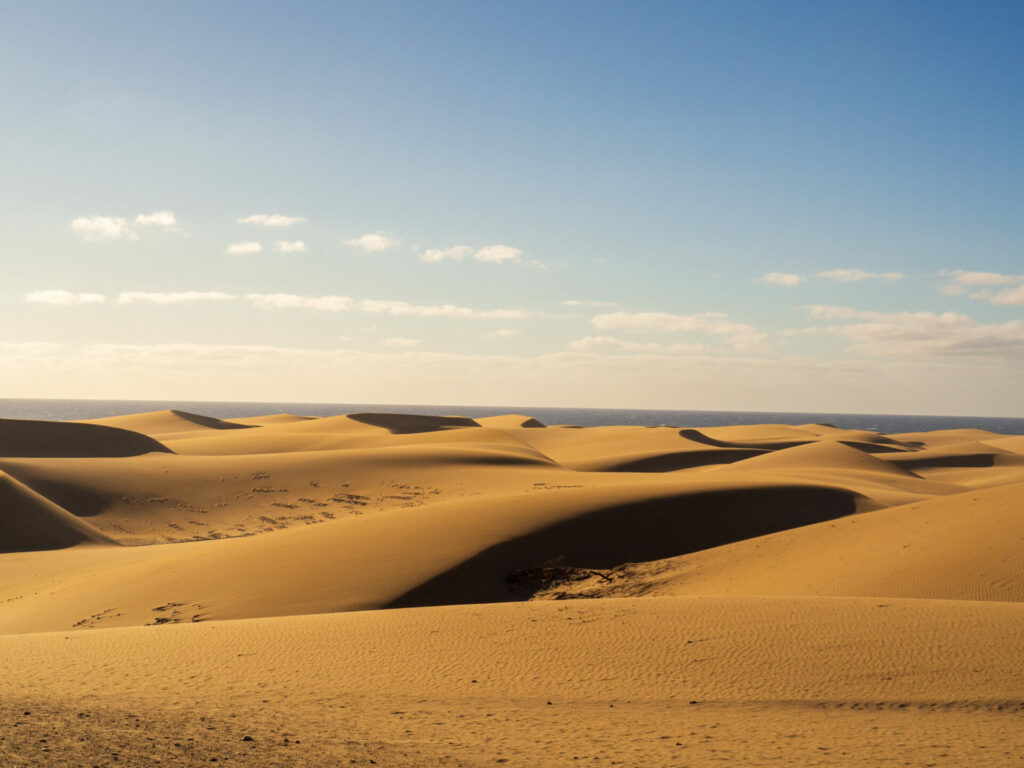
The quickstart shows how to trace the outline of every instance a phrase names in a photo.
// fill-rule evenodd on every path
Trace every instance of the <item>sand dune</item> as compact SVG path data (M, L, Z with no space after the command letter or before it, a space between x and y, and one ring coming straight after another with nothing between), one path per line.
M129 430L160 439L191 434L201 434L207 430L246 429L249 425L221 420L215 418L173 409L167 410L96 419L83 422Z
M152 452L168 452L167 448L152 438L136 432L107 426L79 423L0 419L0 457L130 457Z
M1009 721L1024 709L1018 641L1024 620L1024 438L971 430L885 435L818 424L735 427L549 427L520 413L479 419L372 413L316 418L279 414L226 421L175 410L79 423L0 421L0 705L18 702L16 735L0 740L3 764L132 764L233 762L283 765L369 763L400 765L725 763L879 765L898 753L912 764L1010 765L1021 745ZM114 762L109 743L127 750ZM19 711L46 713L37 722Z
M1024 483L942 497L901 507L894 507L810 525L662 561L632 564L598 576L568 572L556 574L533 596L720 595L832 595L1024 602L1024 555L1020 554L1024 533L1024 517L1020 513Z
M113 540L86 523L5 473L0 472L0 553L54 550L81 544L114 544Z

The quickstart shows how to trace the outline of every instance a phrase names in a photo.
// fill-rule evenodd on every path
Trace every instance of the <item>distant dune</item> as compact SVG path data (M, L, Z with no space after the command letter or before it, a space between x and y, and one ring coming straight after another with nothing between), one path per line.
M738 765L890 765L1014 765L1023 744L1024 670L1020 648L1024 611L1024 437L969 430L890 435L819 424L705 428L548 426L521 413L483 418L363 413L317 419L283 414L226 421L177 410L78 422L0 421L0 718L0 762L6 765L350 765Z

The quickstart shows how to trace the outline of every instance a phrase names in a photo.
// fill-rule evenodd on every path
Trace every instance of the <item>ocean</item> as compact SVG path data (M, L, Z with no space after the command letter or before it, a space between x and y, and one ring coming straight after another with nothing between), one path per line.
M231 402L54 399L0 399L0 418L56 420L88 419L156 410L177 409L225 419L285 412L301 415L326 416L358 412L389 412L437 415L456 414L471 417L480 417L519 412L534 417L546 424L571 424L581 426L617 425L695 427L774 423L786 424L825 423L844 428L893 433L965 428L976 428L1004 434L1024 434L1024 418L786 412L563 408L515 406L480 406L347 403L343 404L307 403Z

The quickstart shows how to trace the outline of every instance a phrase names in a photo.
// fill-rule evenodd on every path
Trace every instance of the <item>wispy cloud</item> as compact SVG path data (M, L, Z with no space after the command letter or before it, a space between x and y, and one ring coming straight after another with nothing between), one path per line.
M365 312L387 314L397 316L473 318L488 319L522 319L532 317L533 313L524 310L510 309L479 310L450 304L434 305L416 305L404 301L390 300L368 300L359 303L358 308Z
M290 253L305 252L308 250L305 241L282 241L284 240L275 242L275 250L284 253Z
M86 240L94 242L117 240L134 240L138 237L129 224L128 220L120 217L102 216L85 216L74 219L71 223L71 228Z
M382 340L381 342L384 346L393 347L412 347L420 345L422 340L411 338L397 337L393 337Z
M483 247L474 254L474 258L478 261L495 263L516 262L521 260L523 253L520 249L509 246L498 244Z
M177 222L174 212L169 210L158 211L148 214L138 214L135 219L136 225L146 227L158 227L167 230L173 230L177 228Z
M374 253L388 250L398 245L398 241L394 236L381 232L375 233L368 233L356 238L349 239L342 242L343 245L360 249L368 253Z
M346 296L330 295L313 297L291 294L280 293L274 294L254 294L248 294L244 297L259 308L266 309L306 308L324 311L330 311L335 312L349 309L352 305L352 299Z
M463 245L456 245L449 248L439 249L427 249L419 257L421 261L429 263L435 263L447 260L456 261L461 261L465 258L472 256L474 250L472 247Z
M855 268L841 268L818 272L813 277L844 283L857 282L870 279L897 280L905 277L901 272L894 272L878 273ZM794 273L771 272L761 276L758 281L764 284L791 287L799 285L810 278Z
M296 217L279 214L253 214L237 219L238 223L247 224L254 224L271 227L289 227L301 223L306 223L308 219L301 217Z
M607 308L618 308L619 302L607 301L583 300L573 299L571 300L566 300L561 303L565 306L574 307Z
M697 354L707 352L707 347L700 343L681 344L683 343L667 344L652 342L632 342L606 336L588 336L571 342L566 347L569 351L586 352L616 352L678 354Z
M816 277L828 279L838 282L856 282L868 279L874 279L897 280L903 278L903 274L899 272L876 273L858 269L834 269L817 273Z
M308 309L331 312L349 310L402 317L437 318L466 318L486 320L519 320L538 316L534 312L518 309L477 309L450 304L422 305L399 300L366 299L358 301L344 295L324 295L314 296L286 293L250 293L242 295L219 291L177 291L173 292L128 291L117 294L116 305L145 304L170 305L194 302L243 300L258 308L267 310L288 309ZM23 294L26 302L59 305L102 303L107 299L101 294L72 292L64 290L42 290ZM495 336L511 336L518 332L508 328L495 332Z
M728 336L731 344L737 351L750 352L768 352L767 335L748 324L733 322L726 313L708 312L686 315L658 312L643 312L637 313L615 312L594 316L591 320L591 325L600 330L651 331L669 333L699 332L716 335Z
M991 303L999 305L1024 305L1024 282L1013 288L1004 289L998 292L990 299Z
M813 305L804 308L812 318L821 319L856 321L815 328L817 332L832 333L843 336L852 341L850 350L869 355L906 357L911 356L949 356L995 358L1024 358L1024 323L1016 320L1003 323L983 324L966 315L954 312L939 313L906 311L891 313L859 310L848 307Z
M253 254L262 252L262 247L260 243L255 241L244 241L229 244L226 249L226 253L233 255Z
M941 272L941 274L948 276L953 283L968 287L984 286L988 287L1013 284L1024 280L1024 275L1011 275L991 272L957 270Z
M784 286L795 286L807 279L797 274L783 273L777 272L771 272L762 276L759 281L765 284Z
M471 247L466 245L457 245L446 248L427 249L419 257L421 261L429 263L438 263L444 261L462 261L470 258L483 263L517 263L532 267L545 268L542 263L534 259L527 260L523 258L523 250L514 247L500 244L494 244L485 246L475 250Z
M485 334L485 337L490 338L510 338L519 335L520 331L517 329L512 329L502 328Z
M659 312L615 312L593 316L590 323L596 328L603 330L621 329L666 332L691 332L696 331L719 334L733 333L750 330L751 326L732 322L727 313L709 312L687 315Z
M150 292L133 291L131 292L123 292L118 295L117 304L146 304L169 305L201 301L222 301L231 300L236 297L228 293L213 291Z
M78 293L59 289L50 289L31 292L24 294L24 300L30 303L34 303L66 306L84 304L100 304L106 302L106 296L97 293L79 292Z
M939 288L946 295L957 296L967 295L972 299L985 300L998 305L1017 305L1024 304L1024 275L1016 274L1007 274L979 271L952 270L940 272L950 280ZM997 290L1001 286L1013 286Z

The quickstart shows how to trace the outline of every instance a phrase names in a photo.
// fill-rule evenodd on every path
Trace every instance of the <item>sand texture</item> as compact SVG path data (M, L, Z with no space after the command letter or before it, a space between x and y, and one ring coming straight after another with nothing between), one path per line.
M227 421L177 410L78 422L0 420L0 766L387 765L395 766L1018 765L1024 738L1024 437L969 430L889 435L818 424L707 428L547 426L523 413L479 419L367 413L315 418L279 414Z

